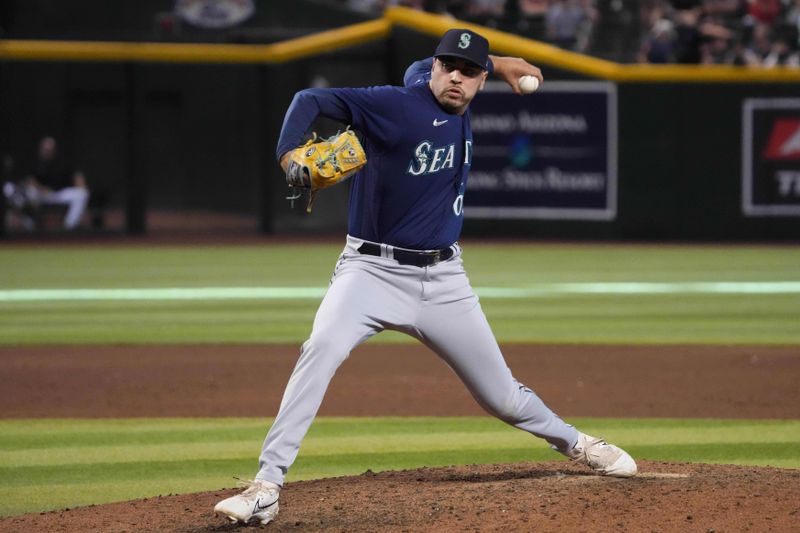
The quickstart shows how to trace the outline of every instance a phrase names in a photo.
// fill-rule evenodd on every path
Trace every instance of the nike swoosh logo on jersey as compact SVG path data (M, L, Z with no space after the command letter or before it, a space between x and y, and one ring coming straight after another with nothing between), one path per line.
M446 123L448 120L439 121L436 119L434 119L433 124L434 127L437 127Z

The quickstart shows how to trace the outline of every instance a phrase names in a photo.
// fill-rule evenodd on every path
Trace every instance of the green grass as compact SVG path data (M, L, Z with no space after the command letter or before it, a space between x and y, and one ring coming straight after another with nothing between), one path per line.
M695 294L579 294L517 298L482 297L483 306L500 342L800 344L800 294ZM325 287L341 247L336 244L321 245L124 248L45 248L11 247L0 250L0 290L19 289L219 287ZM0 345L144 343L300 343L307 337L319 300L314 298L279 300L85 301L0 302ZM543 284L605 282L680 282L705 281L750 282L800 281L800 247L736 246L489 245L467 243L464 258L474 287L523 287ZM405 342L411 339L390 332L376 337L375 342Z
M211 490L234 485L233 476L251 477L269 421L250 419L136 419L128 420L0 420L0 516L173 493ZM670 343L777 344L800 345L800 294L657 294L571 294L513 298L482 297L482 304L500 342ZM152 248L0 247L0 291L25 289L267 287L325 287L341 247L337 245L169 247ZM212 343L299 343L308 336L318 299L0 302L0 345ZM758 246L487 245L467 243L464 259L474 287L517 288L563 283L629 282L800 282L800 247ZM559 459L544 443L486 416L482 418L323 418L314 422L288 481L400 468ZM640 459L800 467L800 421L684 420L619 420L573 419L583 430L609 438ZM405 342L407 338L390 332L377 337L377 342Z
M235 485L233 477L249 478L255 473L257 456L269 421L256 419L131 419L123 420L0 420L0 516L182 492L212 490ZM314 423L287 481L364 473L368 469L376 471L460 464L502 463L561 459L544 442L487 417L465 417L457 418L320 418ZM647 419L635 420L571 419L587 433L599 434L628 449L637 459L800 467L800 421L694 420Z

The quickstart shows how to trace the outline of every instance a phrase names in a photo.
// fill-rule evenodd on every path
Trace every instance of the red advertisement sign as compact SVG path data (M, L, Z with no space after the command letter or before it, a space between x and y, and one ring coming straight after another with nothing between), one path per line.
M800 216L800 99L775 98L771 99L748 99L743 103L742 154L742 212L748 216Z

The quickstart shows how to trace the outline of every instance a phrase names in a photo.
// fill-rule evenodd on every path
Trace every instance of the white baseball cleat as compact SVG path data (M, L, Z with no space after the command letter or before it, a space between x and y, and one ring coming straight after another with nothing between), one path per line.
M273 483L259 480L255 480L244 484L248 487L241 493L221 501L214 508L214 513L226 515L233 522L248 523L255 518L264 526L277 516L279 508L278 501L281 487Z
M606 443L603 439L590 436L580 432L575 448L564 454L572 460L585 465L603 475L618 477L631 477L637 474L637 465L629 454L617 446Z

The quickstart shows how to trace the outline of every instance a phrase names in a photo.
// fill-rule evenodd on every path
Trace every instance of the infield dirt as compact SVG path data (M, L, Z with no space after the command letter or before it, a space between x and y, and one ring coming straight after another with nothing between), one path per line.
M627 480L598 477L575 465L557 462L435 468L289 483L284 488L279 517L266 531L759 531L800 531L800 470L639 462L641 475ZM0 414L1 418L168 416L274 416L298 352L295 346L229 346L0 348ZM800 359L797 347L668 346L506 345L503 350L516 378L534 388L561 416L656 417L800 418ZM322 409L321 415L476 415L482 412L451 371L421 345L367 345L356 350L334 379ZM211 513L214 503L236 491L228 489L203 494L177 495L0 519L0 531L231 531L242 529Z
M0 347L0 418L62 417L122 417L215 416L274 417L298 354L298 346L201 345L193 346L136 346ZM531 345L513 344L503 346L504 355L517 380L533 388L559 415L597 417L800 418L800 348L789 346L665 346ZM334 376L319 415L338 416L455 416L484 414L452 371L429 350L417 344L388 345L368 344L357 348Z

